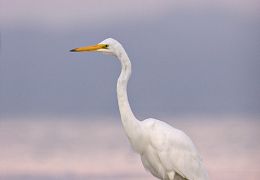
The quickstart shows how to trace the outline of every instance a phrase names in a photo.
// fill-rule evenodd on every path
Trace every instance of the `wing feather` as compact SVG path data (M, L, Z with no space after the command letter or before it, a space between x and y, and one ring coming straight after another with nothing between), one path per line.
M153 119L149 119L144 121L143 121L147 128L146 131L150 141L151 146L154 148L161 162L164 167L168 172L173 171L177 172L181 177L191 180L203 180L207 179L207 175L205 171L200 157L197 151L195 146L189 137L183 132L161 121Z

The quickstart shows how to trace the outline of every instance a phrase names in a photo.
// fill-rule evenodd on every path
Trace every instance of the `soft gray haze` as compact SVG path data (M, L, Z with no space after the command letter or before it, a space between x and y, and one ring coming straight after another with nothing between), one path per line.
M125 5L114 0L115 6L106 2L96 3L79 1L70 8L71 2L66 1L59 7L59 1L49 1L38 3L29 0L25 3L17 2L17 7L9 1L2 1L3 9L1 33L0 110L3 115L65 114L102 115L117 115L117 110L115 86L120 67L116 59L98 54L77 54L68 52L72 48L99 42L108 37L112 37L121 41L133 62L133 74L129 87L129 94L131 103L136 113L142 116L166 114L167 115L179 114L256 113L260 113L260 75L259 71L260 65L260 29L259 16L256 12L256 5L252 0L246 5L238 1L235 7L223 1L218 2L219 6L201 1L201 6L195 6L165 2L158 6L156 1L151 1L150 6L141 8L149 2L137 5L127 1Z

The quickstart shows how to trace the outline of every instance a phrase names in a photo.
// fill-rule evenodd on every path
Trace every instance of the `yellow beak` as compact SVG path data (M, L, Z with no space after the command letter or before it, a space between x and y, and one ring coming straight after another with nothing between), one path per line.
M99 44L95 45L87 46L76 48L69 51L73 52L77 52L92 51L96 51L100 49L107 49L108 45L104 44Z

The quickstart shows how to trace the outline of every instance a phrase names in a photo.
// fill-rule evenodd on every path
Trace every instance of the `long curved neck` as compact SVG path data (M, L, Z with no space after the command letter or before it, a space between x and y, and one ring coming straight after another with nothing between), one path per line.
M121 72L117 82L117 91L118 103L121 116L122 120L129 119L136 119L133 113L128 100L127 89L127 87L128 81L131 75L131 63L127 56L122 56L121 59Z
M140 121L137 120L132 111L128 100L127 91L127 87L128 81L131 75L131 63L124 49L121 50L123 51L119 54L117 56L121 63L121 73L118 79L117 84L117 94L119 109L121 117L122 122L126 133L133 146L135 146L131 140L134 139L138 138L141 132L140 131Z

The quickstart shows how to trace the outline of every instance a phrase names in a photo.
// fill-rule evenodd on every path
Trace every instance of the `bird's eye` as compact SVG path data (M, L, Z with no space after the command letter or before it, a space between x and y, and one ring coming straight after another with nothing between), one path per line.
M104 47L107 48L110 46L107 44L106 43Z

